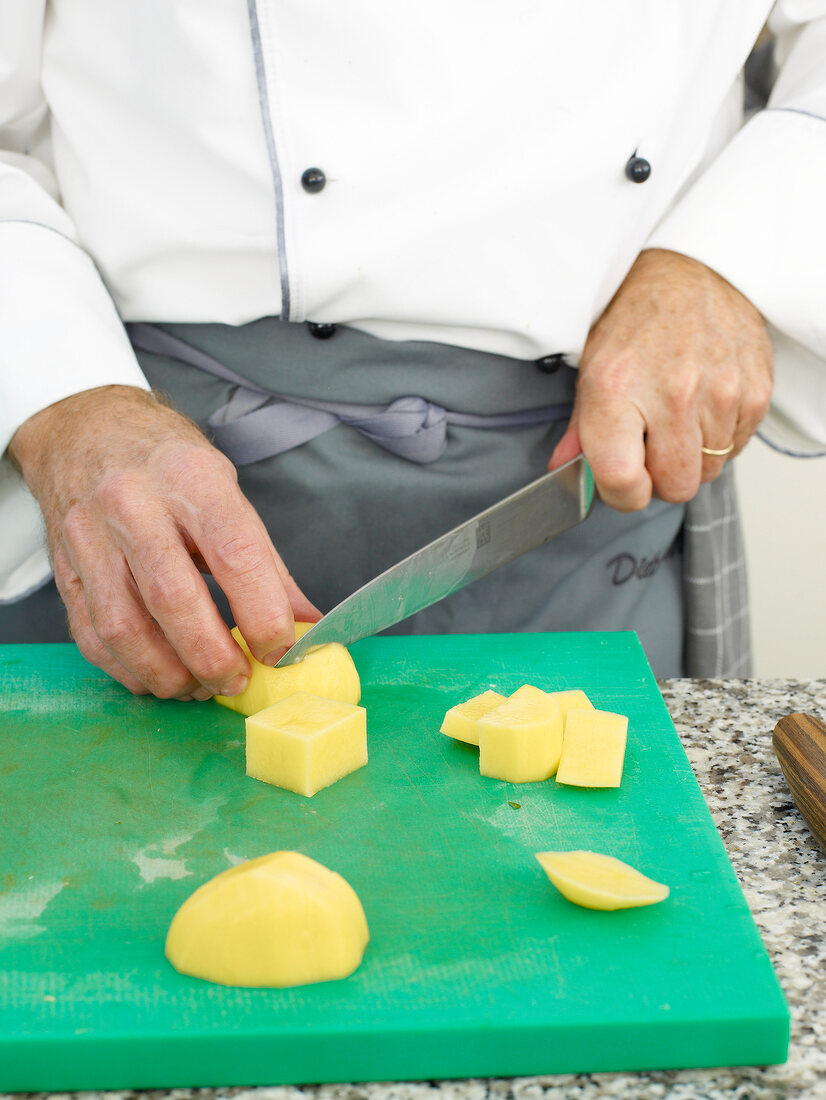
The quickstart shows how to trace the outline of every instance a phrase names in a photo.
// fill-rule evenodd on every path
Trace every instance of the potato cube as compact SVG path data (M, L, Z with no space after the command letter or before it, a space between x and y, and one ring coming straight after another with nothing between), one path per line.
M450 708L446 713L440 730L443 734L475 746L479 745L478 719L492 709L505 701L505 696L492 690L487 690L481 694Z
M298 692L246 718L246 775L305 796L311 796L367 763L366 712L362 707L302 692Z
M556 778L558 783L586 787L619 787L621 780L626 744L628 720L626 716L609 712L583 708L573 708L568 711L565 727L561 758Z
M507 699L478 720L480 755L480 774L514 783L541 781L553 775L559 763L563 733L561 711L558 703L547 693L531 685L523 685Z
M575 708L580 708L593 709L593 705L584 691L576 689L553 692L548 694L559 703L563 722L563 731L565 726L568 710Z

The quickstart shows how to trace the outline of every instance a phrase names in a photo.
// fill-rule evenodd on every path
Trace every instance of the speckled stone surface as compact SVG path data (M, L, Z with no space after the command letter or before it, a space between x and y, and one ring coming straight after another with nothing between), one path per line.
M660 687L784 989L791 1011L791 1042L788 1062L779 1066L630 1074L574 1075L462 1081L326 1085L314 1087L233 1088L73 1094L88 1100L100 1094L108 1100L265 1100L598 1100L609 1097L621 1100L826 1100L826 855L817 846L794 805L770 743L774 726L783 715L800 711L826 719L826 683L826 679L805 683L787 680L733 681L664 681Z

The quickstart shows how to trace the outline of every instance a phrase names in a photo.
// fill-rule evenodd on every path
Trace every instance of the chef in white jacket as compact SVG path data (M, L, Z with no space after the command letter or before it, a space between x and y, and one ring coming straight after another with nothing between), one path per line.
M5 0L0 1L0 475L0 637L22 641L20 622L35 622L52 572L81 652L133 691L187 699L242 689L248 669L224 622L232 615L259 658L274 661L291 641L293 618L309 618L417 544L582 449L591 464L602 503L588 522L463 600L451 597L410 630L635 628L660 674L743 674L748 660L747 610L729 462L756 431L795 454L826 450L826 2L560 3L328 3L256 0ZM768 17L777 45L778 73L768 105L744 123L741 70ZM416 439L449 410L440 445L426 457L377 445L401 398L425 409ZM255 418L273 411L287 434L262 448ZM301 433L307 402L327 402L329 422ZM209 441L228 427L241 441L232 462ZM352 426L370 405L374 436Z

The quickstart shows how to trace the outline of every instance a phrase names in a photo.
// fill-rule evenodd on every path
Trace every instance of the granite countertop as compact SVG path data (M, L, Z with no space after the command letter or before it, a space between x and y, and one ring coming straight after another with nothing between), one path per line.
M788 1061L780 1066L701 1070L442 1081L255 1088L185 1089L136 1093L125 1091L100 1094L110 1100L291 1100L596 1100L605 1096L622 1100L767 1100L826 1100L826 855L817 846L794 805L770 743L774 724L784 715L798 711L826 716L826 679L809 682L786 680L665 680L660 687L785 992L791 1012L791 1041ZM75 1094L93 1100L96 1093Z

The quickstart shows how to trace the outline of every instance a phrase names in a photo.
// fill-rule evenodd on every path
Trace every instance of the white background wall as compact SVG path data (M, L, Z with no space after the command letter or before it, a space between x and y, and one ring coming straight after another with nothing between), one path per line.
M750 583L755 677L826 678L826 457L811 459L793 459L775 452L755 437L736 460L735 471L740 497Z

